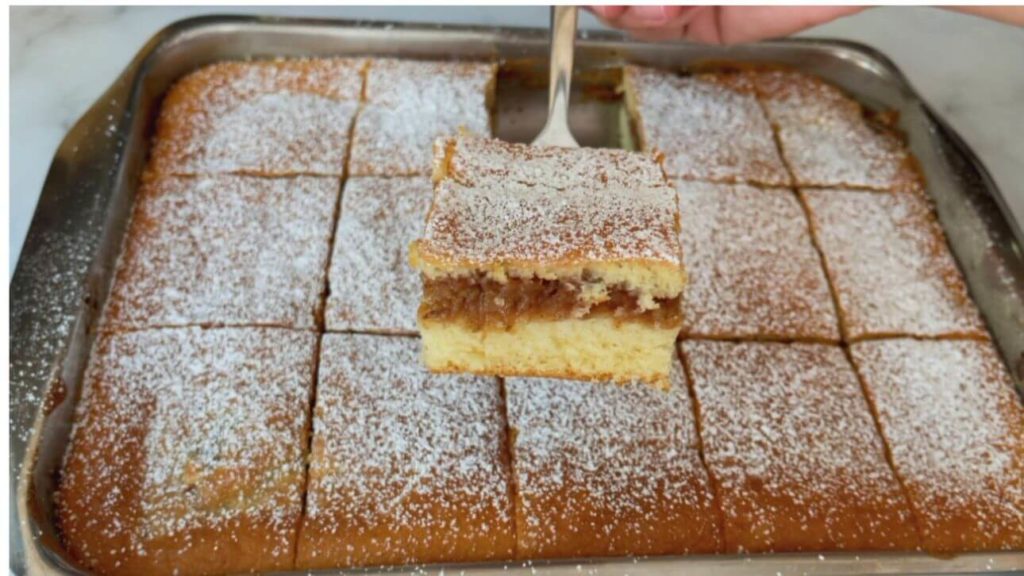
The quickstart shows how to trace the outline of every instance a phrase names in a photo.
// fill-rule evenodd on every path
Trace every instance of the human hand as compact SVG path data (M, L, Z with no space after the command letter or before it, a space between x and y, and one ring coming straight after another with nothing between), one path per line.
M651 40L685 40L715 44L734 44L784 36L849 15L863 11L867 7L847 6L594 6L589 9L608 25L625 30L642 39ZM947 9L1003 22L1024 27L1024 7L1004 6L951 6Z
M848 15L862 11L866 7L838 6L603 6L592 6L591 11L608 25L625 30L642 39L651 40L669 40L680 39L713 44L733 44L783 36Z

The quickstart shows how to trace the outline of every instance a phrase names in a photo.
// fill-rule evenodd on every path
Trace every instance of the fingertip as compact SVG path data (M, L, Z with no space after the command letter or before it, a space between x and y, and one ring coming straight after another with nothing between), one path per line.
M600 18L607 20L615 20L625 12L627 8L626 6L597 5L599 6L590 6L591 11Z

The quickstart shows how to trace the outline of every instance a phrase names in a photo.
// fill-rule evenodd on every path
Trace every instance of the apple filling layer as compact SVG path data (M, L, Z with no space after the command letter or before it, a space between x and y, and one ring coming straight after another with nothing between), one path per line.
M447 277L424 280L424 289L419 314L421 321L456 322L473 329L496 329L509 328L522 321L546 321L600 317L612 317L624 321L645 323L660 328L678 327L682 321L680 297L653 299L654 306L644 306L641 299L634 291L621 287L607 287L589 284L583 281L510 278L503 282L478 276L474 277Z

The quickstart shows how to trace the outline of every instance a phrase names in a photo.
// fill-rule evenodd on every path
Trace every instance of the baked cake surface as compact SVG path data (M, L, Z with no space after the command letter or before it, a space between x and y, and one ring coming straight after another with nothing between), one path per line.
M796 195L790 189L760 189L747 186L677 181L682 220L681 239L688 280L683 302L683 335L719 339L746 338L834 342L839 340L838 320L820 257L812 242L804 212Z
M672 343L681 323L679 300L684 282L679 245L676 191L662 179L655 180L657 166L653 159L622 151L596 151L589 149L547 149L535 154L530 146L461 138L438 144L435 194L423 237L412 244L409 259L424 277L424 296L418 313L426 363L431 370L627 381L635 378L666 386ZM632 165L642 168L634 173L627 171ZM610 158L610 163L597 162L595 158ZM585 172L600 163L601 169Z
M771 127L757 98L750 75L735 73L709 73L684 76L676 73L628 65L624 72L625 97L643 148L664 153L664 165L667 176L721 182L748 182L771 186L789 186L790 178L777 149Z
M326 334L322 341L306 511L301 531L297 564L299 568L333 567L440 562L462 562L512 558L515 545L503 401L497 379L429 374L419 365L417 339L361 335Z
M852 367L839 347L813 344L748 343L686 341L681 344L687 369L693 384L705 461L715 485L724 516L725 551L772 552L831 550L912 550L919 544L915 524L903 492L887 462L882 443Z
M718 552L721 547L717 508L708 478L699 457L697 432L679 360L674 358L670 390L665 392L640 384L613 386L585 382L514 378L506 381L509 425L512 436L519 558L545 558Z
M988 342L897 339L857 343L850 348L869 398L874 406L897 473L904 484L922 531L923 547L930 552L943 553L977 550L1024 549L1024 408L994 347Z
M925 198L917 193L900 193L890 194L836 189L832 190L801 190L801 196L809 209L812 229L824 258L826 269L837 297L844 334L847 340L896 335L931 337L959 336L987 339L987 333L947 245L942 231Z
M868 120L860 104L847 96L838 88L818 78L797 72L780 70L752 73L761 102L776 132L783 156L798 186L849 187L881 190L916 189L921 185L908 150L892 129L880 122Z
M329 275L330 293L326 307L325 318L327 330L349 330L414 334L416 330L416 311L422 287L419 276L408 264L408 245L421 234L432 196L431 184L426 177L407 178L354 178L347 180L342 196L341 212L334 243Z
M462 136L437 139L434 144L434 165L432 175L435 183L448 179L464 186L500 186L508 183L531 187L540 184L549 189L562 190L584 187L607 189L638 187L662 187L665 183L665 176L660 165L653 156L608 148L590 148L574 151L558 147L540 147L509 143L494 139L468 137Z
M285 59L243 62L223 62L204 67L176 82L164 99L158 119L152 154L151 169L162 174L246 173L265 176L306 174L339 176L343 174L350 128L359 104L366 60L335 58L331 59Z
M496 76L496 65L487 63L449 62L381 59L372 61L368 69L365 94L366 102L355 124L352 155L349 161L349 174L355 176L396 176L429 175L431 170L431 145L436 138L462 131L482 136L490 135L490 104Z
M145 179L139 191L103 320L103 329L126 329L194 324L209 325L272 325L297 328L315 328L321 311L332 222L339 189L337 179L308 177L272 179L229 175L194 177L159 176Z
M104 574L212 574L291 569L305 481L305 451L316 339L313 333L263 328L205 330L190 328L100 335L89 364L56 499L58 523L71 556L89 570Z

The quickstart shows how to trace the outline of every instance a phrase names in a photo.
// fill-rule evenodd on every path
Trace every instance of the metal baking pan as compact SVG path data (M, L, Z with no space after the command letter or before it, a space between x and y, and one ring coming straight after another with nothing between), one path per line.
M146 152L156 106L171 82L194 68L221 59L281 56L378 55L456 59L499 59L509 64L498 85L497 136L526 142L538 132L546 111L546 89L522 73L545 61L548 31L238 17L207 17L180 21L157 34L66 136L54 158L11 285L11 502L10 523L11 569L16 573L81 573L66 558L53 524L52 491L68 435L81 377ZM925 174L950 244L1019 389L1024 378L1024 261L1021 228L1013 222L996 186L974 154L919 97L891 61L870 48L848 42L828 40L785 40L731 48L635 42L613 33L587 33L579 40L571 122L581 144L596 146L631 145L621 103L609 97L616 68L626 61L678 67L717 61L783 63L818 75L846 89L871 108L894 109ZM919 553L852 553L696 556L479 565L410 567L407 571L434 572L578 574L664 574L680 572L748 574L953 573L1024 570L1024 551L937 557Z

